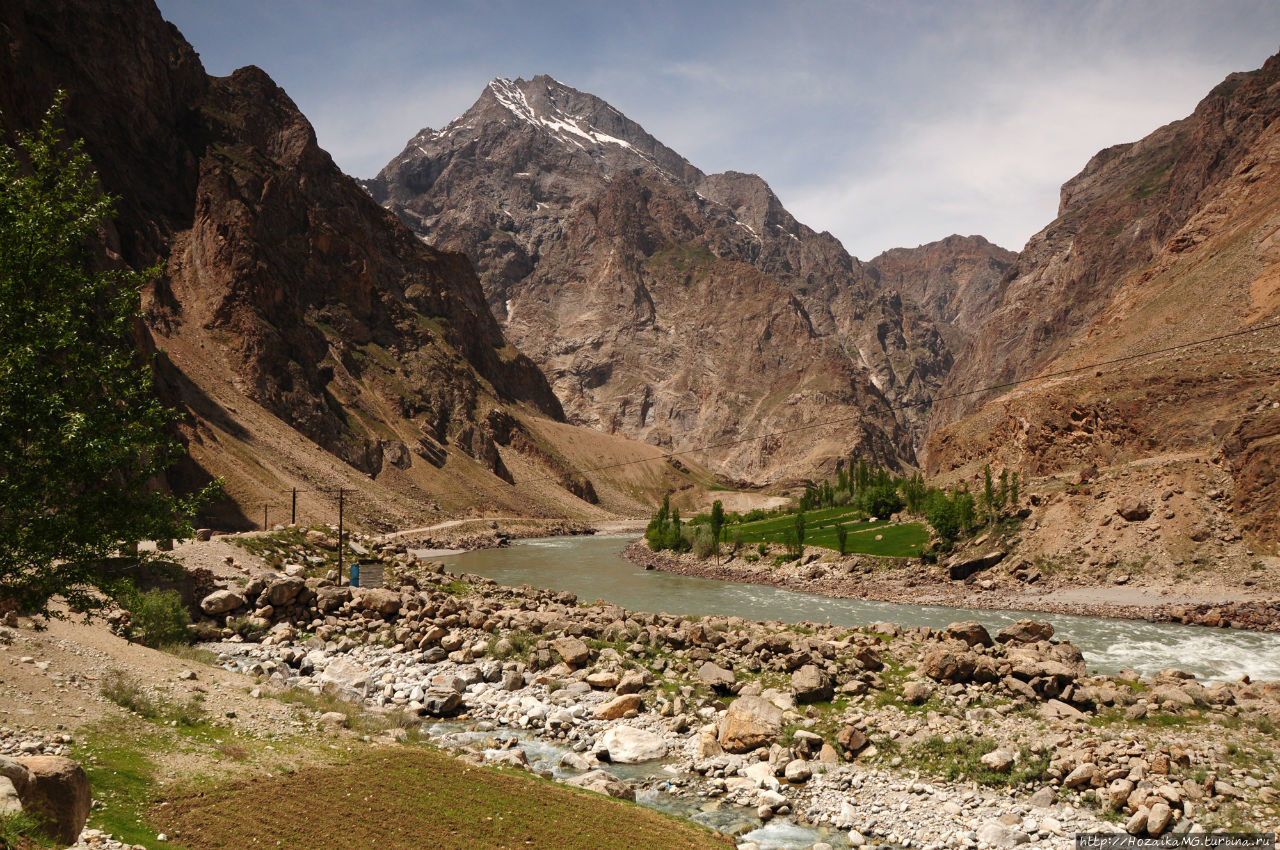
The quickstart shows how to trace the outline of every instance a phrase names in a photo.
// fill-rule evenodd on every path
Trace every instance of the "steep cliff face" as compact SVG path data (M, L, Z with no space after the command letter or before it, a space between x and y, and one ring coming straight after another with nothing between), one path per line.
M943 332L953 352L959 348L995 307L995 297L1002 279L1017 258L1017 254L993 244L981 236L953 236L915 248L894 248L869 261L868 265L876 274L882 287L895 290L907 301L921 309Z
M1000 286L993 312L971 344L960 352L941 394L968 393L981 387L1034 375L1067 349L1095 323L1126 278L1145 269L1163 253L1183 252L1205 236L1180 235L1191 219L1221 198L1228 182L1267 134L1280 102L1280 60L1273 58L1257 72L1233 74L1207 95L1191 116L1165 126L1138 142L1113 146L1100 152L1062 188L1058 218L1030 239ZM973 410L985 396L974 393L942 403L934 413L934 429Z
M944 394L1025 376L1031 382L983 405L976 396L947 401L929 446L929 469L941 473L965 473L988 458L1031 474L1073 476L1090 466L1103 470L1120 489L1128 479L1177 495L1178 487L1160 483L1159 469L1199 463L1197 474L1169 473L1169 479L1202 492L1214 490L1231 510L1212 523L1168 512L1193 542L1244 534L1267 553L1280 538L1280 491L1273 459L1280 440L1280 329L1267 328L1280 320L1280 122L1280 58L1274 56L1258 71L1230 76L1201 102L1192 116L1159 129L1141 142L1105 149L1063 188L1061 216L1031 240L1001 285L999 305L959 357Z
M894 463L913 460L913 435L922 434L921 408L901 406L929 398L951 365L946 345L927 316L877 285L876 278L829 234L818 234L794 220L759 176L735 173L705 175L603 101L542 76L529 80L494 80L471 109L441 130L423 130L367 187L435 247L464 251L475 263L491 308L509 337L542 366L571 420L679 450L717 443L704 457L729 475L760 481L797 477L854 450ZM764 441L738 441L832 420L838 423Z
M196 459L208 473L225 475L238 503L278 500L286 487L358 485L368 489L369 514L411 519L429 515L431 507L487 506L558 512L596 495L587 481L521 421L539 417L563 418L562 408L535 364L505 341L466 257L427 246L334 165L291 100L261 71L250 66L226 78L209 78L183 37L144 0L30 0L0 7L0 107L10 130L35 126L58 90L68 91L66 122L70 135L83 137L106 189L120 198L119 218L104 242L104 260L141 268L165 260L166 271L144 298L149 342L163 351L159 372L164 390L192 414L184 430ZM521 494L508 488L514 463L528 476L561 482L561 493Z

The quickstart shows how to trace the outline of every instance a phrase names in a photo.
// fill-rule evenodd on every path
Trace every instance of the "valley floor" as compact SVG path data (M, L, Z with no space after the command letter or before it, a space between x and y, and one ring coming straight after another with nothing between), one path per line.
M261 643L233 637L175 654L133 645L96 623L61 620L0 630L0 751L69 754L86 764L97 804L80 847L209 848L263 845L325 847L342 823L359 822L378 846L416 846L437 821L449 824L440 846L561 846L573 822L609 823L619 846L731 846L734 839L603 796L549 785L531 773L594 781L587 786L629 798L656 796L753 846L747 832L783 821L809 837L787 846L868 841L938 848L1017 840L1066 847L1074 830L1145 830L1146 818L1169 819L1159 828L1274 827L1279 815L1274 729L1280 718L1280 684L1202 684L1175 672L1131 679L1087 675L1075 649L1027 634L992 645L975 623L942 631L877 624L861 630L628 612L606 604L580 605L567 593L498 586L477 576L420 572L398 555L393 566L415 576L398 591L357 591L337 608L279 606ZM177 555L229 587L288 585L288 577L228 537L180 546ZM626 746L660 742L665 760L618 770ZM377 783L394 770L412 776L413 796L390 794ZM805 566L848 576L848 565L817 562ZM429 715L437 712L461 715L433 731ZM124 681L127 709L103 687ZM1145 590L1123 589L1141 604Z

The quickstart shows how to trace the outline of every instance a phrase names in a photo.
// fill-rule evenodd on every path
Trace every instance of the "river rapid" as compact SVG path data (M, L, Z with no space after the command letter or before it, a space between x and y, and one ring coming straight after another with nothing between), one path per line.
M904 627L925 626L940 628L954 621L975 620L992 632L1026 616L1054 624L1056 638L1070 641L1081 649L1092 673L1115 674L1127 669L1146 675L1177 667L1205 680L1234 680L1245 674L1257 680L1280 680L1280 634L1230 630L1141 621L1025 612L922 606L824 597L767 586L718 581L644 569L622 558L620 553L635 536L600 535L588 537L557 537L521 541L507 548L480 550L435 559L455 573L474 573L514 587L523 585L574 592L584 601L605 600L632 610L688 615L721 615L795 623L805 621L853 627L886 620Z

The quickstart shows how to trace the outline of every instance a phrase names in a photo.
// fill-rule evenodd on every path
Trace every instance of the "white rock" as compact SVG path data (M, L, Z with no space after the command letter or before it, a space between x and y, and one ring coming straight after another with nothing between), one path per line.
M660 759L667 755L667 745L661 736L643 729L627 726L615 726L607 731L601 738L601 744L608 753L611 762L629 764L640 763Z

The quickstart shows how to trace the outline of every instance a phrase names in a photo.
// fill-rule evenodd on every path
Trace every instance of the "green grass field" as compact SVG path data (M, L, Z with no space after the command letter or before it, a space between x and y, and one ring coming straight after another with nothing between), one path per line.
M806 545L839 550L835 526L843 522L848 531L846 552L891 557L912 557L920 555L928 542L928 530L923 523L905 523L891 526L887 521L865 522L857 509L845 506L806 512ZM731 540L737 533L744 544L764 542L784 544L786 531L794 526L794 513L752 522L726 526L725 538ZM876 540L878 534L882 539Z

